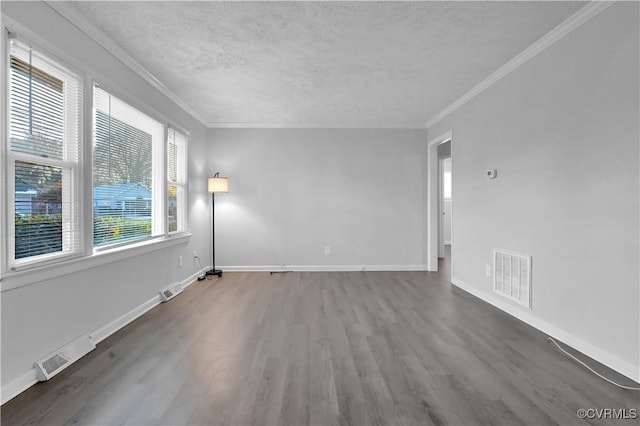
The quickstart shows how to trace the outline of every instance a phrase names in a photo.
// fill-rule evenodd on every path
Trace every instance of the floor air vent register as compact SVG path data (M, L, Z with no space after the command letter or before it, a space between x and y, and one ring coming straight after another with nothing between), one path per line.
M167 302L179 294L183 292L183 286L179 283L175 283L164 289L160 291L160 295L162 302Z
M38 381L46 381L63 370L71 364L91 351L96 347L88 335L83 335L61 348L35 362L37 377Z
M91 351L96 347L88 335L84 335L77 338L65 346L35 362L36 373L38 381L46 381L48 380ZM176 283L160 291L160 295L162 302L166 302L183 292L183 287L180 283Z

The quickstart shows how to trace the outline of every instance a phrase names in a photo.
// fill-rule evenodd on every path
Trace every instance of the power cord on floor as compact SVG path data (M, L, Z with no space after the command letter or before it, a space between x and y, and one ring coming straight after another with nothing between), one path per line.
M277 274L285 274L290 272L294 272L291 270L287 270L285 265L284 262L281 266L281 270L275 271L270 271L270 275Z
M632 387L619 384L611 380L597 372L590 367L585 363L574 356L561 347L553 338L549 337L548 336L547 340L553 343L561 352L575 361L590 371L597 376L606 381L620 388L629 390L640 391L640 387Z
M197 278L199 282L205 279L211 280L212 279L211 276L207 276L205 271L201 263L200 257L198 256L194 256L194 258L198 260L199 265L202 272L202 274Z

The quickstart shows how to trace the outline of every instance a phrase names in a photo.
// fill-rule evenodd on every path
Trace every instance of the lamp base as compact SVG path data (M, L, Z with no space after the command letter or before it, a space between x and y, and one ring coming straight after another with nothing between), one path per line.
M223 272L220 270L213 268L215 269L209 270L206 273L206 275L212 275L216 276L221 277Z

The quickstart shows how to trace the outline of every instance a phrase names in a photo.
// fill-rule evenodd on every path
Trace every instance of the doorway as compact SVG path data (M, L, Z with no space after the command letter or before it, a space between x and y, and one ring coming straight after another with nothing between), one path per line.
M451 143L450 141L438 146L439 159L438 160L439 166L438 181L439 191L439 207L438 252L438 269L441 275L448 280L450 280L451 274L451 251L452 237L451 233L452 223L452 161L450 153L450 147Z
M453 203L453 145L452 132L450 131L428 142L427 163L427 236L426 265L428 271L438 272L441 268L449 280L453 271L453 254L452 245L454 240ZM445 168L447 171L446 175L447 183L447 191L445 195Z

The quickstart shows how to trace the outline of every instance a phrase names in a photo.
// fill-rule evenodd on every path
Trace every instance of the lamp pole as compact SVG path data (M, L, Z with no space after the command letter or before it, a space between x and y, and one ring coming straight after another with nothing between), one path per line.
M216 270L215 265L215 194L216 193L212 192L212 247L212 270L208 272L208 275L212 275L220 277L222 276L222 270Z
M215 264L215 192L228 192L228 179L224 177L220 177L218 171L213 177L208 179L208 189L212 196L212 206L211 204L212 214L212 269L206 272L206 275L212 275L220 277L222 276L222 270L216 269Z

